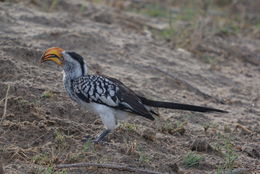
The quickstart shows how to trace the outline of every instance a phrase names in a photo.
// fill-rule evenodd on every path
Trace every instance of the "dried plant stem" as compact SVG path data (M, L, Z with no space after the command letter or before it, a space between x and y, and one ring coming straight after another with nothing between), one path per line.
M10 87L10 86L8 83L5 99L4 97L5 101L4 106L4 110L1 120L1 125L5 117L7 108L8 95Z
M147 170L138 168L130 167L124 164L107 164L91 163L76 163L72 164L60 164L55 167L60 168L64 168L81 167L95 167L102 168L113 169L126 171L139 173L150 174L170 174L168 173L162 173L154 171Z
M0 104L5 100L5 96L4 98L0 100Z
M246 127L241 125L242 124L237 124L236 127L236 129L240 128L241 129L247 133L249 134L253 132L247 128Z

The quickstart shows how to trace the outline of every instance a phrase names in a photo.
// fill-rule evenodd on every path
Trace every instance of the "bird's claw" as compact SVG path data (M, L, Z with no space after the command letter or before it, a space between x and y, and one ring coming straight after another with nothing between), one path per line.
M83 137L81 141L83 142L81 143L86 143L90 142L94 144L105 144L108 142L104 142L107 140L103 139L98 138L100 137L94 138L89 135L87 135Z
M106 138L106 135L110 133L112 131L108 129L106 129L103 131L94 139L90 136L89 135L85 136L84 137L82 141L82 142L86 143L84 142L91 142L95 144L100 144L102 141L103 143Z

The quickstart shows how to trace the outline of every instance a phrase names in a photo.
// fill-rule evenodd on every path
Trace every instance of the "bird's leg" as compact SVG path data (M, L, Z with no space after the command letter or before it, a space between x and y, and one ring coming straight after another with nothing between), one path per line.
M110 129L106 129L100 133L93 141L94 143L98 143L103 140L106 136L107 135L112 131Z

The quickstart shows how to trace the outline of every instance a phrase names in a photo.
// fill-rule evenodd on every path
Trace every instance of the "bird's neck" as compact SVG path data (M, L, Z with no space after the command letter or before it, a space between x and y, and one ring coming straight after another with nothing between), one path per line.
M73 80L82 76L86 75L87 73L87 69L85 65L83 66L79 66L81 65L74 63L68 62L64 65L63 69L64 73L63 71L64 80Z

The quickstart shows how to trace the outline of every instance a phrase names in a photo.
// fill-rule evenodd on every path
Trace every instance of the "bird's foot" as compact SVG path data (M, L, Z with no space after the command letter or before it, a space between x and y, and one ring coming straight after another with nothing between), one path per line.
M97 137L98 138L94 138L88 135L86 136L84 136L81 141L84 143L86 143L91 142L96 144L99 143L106 141L106 139L105 138L101 140Z
M84 143L91 142L95 144L103 144L106 139L105 140L107 133L108 135L111 131L107 129L104 130L104 131L99 134L96 138L94 138L88 135L83 137L82 142Z
M97 138L91 141L95 144L107 144L107 140L106 139L100 140L98 140Z

